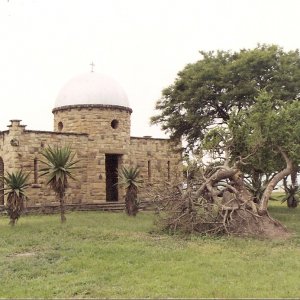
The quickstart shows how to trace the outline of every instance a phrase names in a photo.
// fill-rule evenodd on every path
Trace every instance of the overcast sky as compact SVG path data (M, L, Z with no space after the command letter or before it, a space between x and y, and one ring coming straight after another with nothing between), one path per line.
M89 63L94 62L96 72L106 74L116 79L123 87L127 94L133 111L132 118L132 136L151 135L157 137L165 136L159 129L149 125L149 119L154 113L155 102L161 96L161 90L173 82L178 71L186 65L200 59L199 50L238 50L242 48L253 48L259 43L272 43L280 45L286 50L300 48L300 0L8 0L0 0L0 34L1 38L0 51L0 129L5 131L10 119L21 119L28 129L45 130L53 130L53 118L52 111L58 92L67 81L78 74L90 71Z

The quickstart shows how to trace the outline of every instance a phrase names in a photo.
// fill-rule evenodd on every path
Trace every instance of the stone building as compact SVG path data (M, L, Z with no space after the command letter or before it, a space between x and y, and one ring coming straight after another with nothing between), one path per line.
M22 125L20 120L11 120L8 130L0 131L0 176L7 171L11 172L21 168L26 171L30 171L31 187L26 191L29 197L28 206L34 207L59 205L55 195L45 184L46 178L40 177L41 159L40 151L48 145L55 146L69 145L76 154L79 168L74 174L76 181L71 180L66 196L66 203L76 205L124 201L124 189L119 186L117 173L121 166L138 166L140 170L140 176L145 187L150 184L154 186L165 182L180 181L182 174L181 155L174 149L170 140L147 137L130 137L130 120L132 111L126 95L120 85L112 79L93 72L91 72L71 79L59 92L53 111L54 119L54 131L27 130L26 125ZM145 190L143 187L138 194L141 199L146 198ZM2 191L0 197L0 206L6 200Z

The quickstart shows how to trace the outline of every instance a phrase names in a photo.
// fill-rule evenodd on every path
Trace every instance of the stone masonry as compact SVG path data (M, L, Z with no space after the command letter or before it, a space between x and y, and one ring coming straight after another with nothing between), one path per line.
M30 172L30 178L31 186L27 191L29 199L27 206L43 206L59 204L53 192L46 184L47 177L40 177L41 161L42 157L40 153L46 146L61 146L68 145L76 153L76 157L79 161L78 169L74 171L75 181L70 180L66 195L66 203L72 204L99 203L110 201L106 196L108 183L106 178L109 174L106 165L107 155L117 156L117 170L122 166L138 166L140 170L140 177L143 181L144 187L150 184L154 187L165 182L180 182L182 178L181 155L175 151L169 139L154 139L150 137L130 137L130 110L118 108L104 107L98 106L68 107L59 110L53 109L55 131L26 130L26 126L21 124L21 120L12 120L8 130L0 132L0 159L3 163L2 169L0 164L0 172L11 172L21 168L26 171ZM124 190L118 186L118 199L112 201L124 202ZM144 200L147 196L142 187L139 192L139 197ZM117 123L114 129L112 123L115 119Z

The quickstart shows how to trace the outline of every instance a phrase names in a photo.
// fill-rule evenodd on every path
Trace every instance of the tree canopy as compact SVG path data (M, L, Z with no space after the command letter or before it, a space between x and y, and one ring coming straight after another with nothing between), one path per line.
M248 50L244 49L238 52L224 51L214 51L208 52L200 51L202 58L194 64L189 64L181 71L173 84L163 90L161 99L157 102L156 107L158 114L152 118L152 123L161 125L162 129L170 133L171 139L178 140L183 138L188 142L187 150L193 149L198 146L211 126L217 123L228 123L231 118L231 113L241 111L252 106L262 90L268 92L272 100L278 99L284 102L288 102L300 98L300 59L299 50L285 52L281 47L274 45L259 45L254 49Z
M282 155L283 150L292 162L298 165L300 161L300 101L296 100L285 103L282 101L274 101L278 104L275 106L271 96L266 92L262 92L256 99L257 102L249 109L232 116L228 127L232 134L231 153L233 157L247 157L247 164L263 173L272 173L283 168L286 163ZM246 164L244 170L248 169Z
M282 180L293 173L293 178L297 178L300 162L300 56L298 50L286 52L280 47L273 45L260 45L252 50L243 50L233 53L228 51L202 52L202 59L193 64L187 65L172 85L163 91L162 97L157 103L158 115L152 118L152 122L161 124L163 129L170 132L171 136L175 141L183 139L188 143L186 150L201 150L210 151L215 159L210 165L202 164L193 183L193 191L188 187L187 192L178 193L177 189L167 191L164 203L166 209L165 228L175 230L179 227L188 232L196 231L202 233L264 234L275 233L277 228L284 235L284 228L268 215L268 202L275 187ZM292 184L292 190L296 192L296 184ZM169 201L170 195L173 201Z

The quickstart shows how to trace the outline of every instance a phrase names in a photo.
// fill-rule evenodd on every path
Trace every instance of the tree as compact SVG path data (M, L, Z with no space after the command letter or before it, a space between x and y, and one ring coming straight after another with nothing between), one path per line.
M294 166L300 164L300 104L298 100L286 102L273 99L270 94L264 91L256 99L255 104L246 110L242 110L231 113L227 126L219 126L209 129L202 143L202 148L212 153L216 159L214 164L199 170L198 184L199 188L195 191L188 190L184 192L175 189L167 192L173 195L173 201L169 201L170 196L164 198L168 200L164 206L167 208L167 213L164 217L164 225L170 230L181 228L187 232L196 231L204 233L216 233L257 234L270 235L276 232L279 234L285 231L283 226L269 216L267 208L271 193L279 182L291 174ZM263 173L272 175L264 188L260 201L256 203L254 195L246 186L244 176L254 169Z
M119 173L119 177L120 181L119 182L120 185L125 187L126 189L125 202L125 209L126 213L130 216L136 216L136 215L138 211L139 205L137 197L138 189L142 181L137 179L139 175L139 171L138 167L132 167L128 168L122 167Z
M48 177L47 185L51 187L59 199L60 205L61 221L63 224L66 220L65 213L65 206L64 202L65 192L68 186L68 180L71 179L75 180L72 174L73 170L77 168L75 165L80 161L75 160L75 155L68 146L62 147L61 148L48 146L41 153L45 160L41 162L46 166L40 171L43 172L41 176L47 175Z
M9 171L5 177L4 175L2 179L4 183L4 190L6 190L5 194L7 195L6 208L8 214L10 218L10 225L14 226L16 222L20 217L24 209L24 203L27 198L25 191L30 185L28 182L29 173L24 173L22 169L11 173Z
M258 101L251 108L246 111L241 112L231 118L229 125L232 137L230 148L232 159L236 160L241 157L247 157L247 163L239 167L242 171L248 173L254 169L264 174L273 174L268 182L260 201L259 208L261 212L267 211L267 204L273 190L279 181L292 174L294 166L300 165L300 102L297 100L286 103L282 101L276 101L266 92L262 92L260 96L256 99Z
M255 49L251 50L244 49L238 52L223 51L211 52L199 51L203 58L193 64L189 64L181 71L173 84L162 91L162 98L156 103L156 109L160 112L152 118L152 123L161 125L163 130L167 131L174 140L184 139L187 143L187 150L194 149L201 145L202 140L210 127L218 123L227 124L233 111L245 110L253 105L261 90L265 90L270 93L272 99L279 99L285 102L300 98L300 56L298 50L286 52L281 48L275 45L258 45Z

